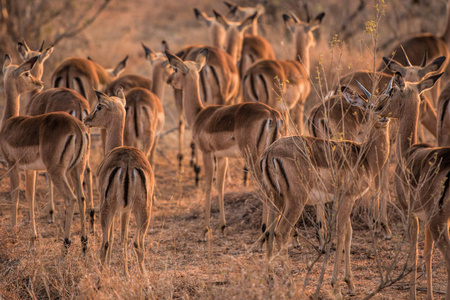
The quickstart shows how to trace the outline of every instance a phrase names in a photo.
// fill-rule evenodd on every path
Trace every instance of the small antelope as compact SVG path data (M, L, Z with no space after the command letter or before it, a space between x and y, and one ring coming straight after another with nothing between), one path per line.
M124 75L117 78L108 84L107 88L105 89L105 93L109 96L115 95L115 94L119 87L122 87L125 93L131 89L136 87L143 88L148 89L146 90L151 90L153 85L152 80L142 76L131 74L127 74L129 75Z
M88 127L95 127L106 128L106 154L97 171L98 186L101 197L100 213L103 238L100 254L102 264L110 264L113 243L114 225L114 218L117 213L121 213L121 222L122 242L124 249L124 272L128 277L127 257L128 235L128 228L131 210L135 214L137 229L134 245L138 259L139 268L145 275L145 251L144 240L150 222L154 184L154 177L152 169L144 153L138 149L133 147L123 146L123 135L125 124L125 107L126 101L122 89L118 89L118 97L109 97L103 93L96 91L98 103L93 110L86 118L84 122Z
M352 293L355 289L350 266L350 251L352 235L350 216L355 200L365 193L371 185L373 180L387 160L389 152L389 137L388 126L389 120L375 115L371 122L371 126L366 139L363 143L357 143L353 141L336 141L304 136L293 136L280 138L267 148L263 154L260 166L262 174L263 186L266 190L269 198L274 200L269 210L268 230L266 234L267 244L267 255L270 260L273 253L274 239L286 255L287 253L287 243L293 227L297 222L306 204L311 203L323 208L325 202L333 201L336 214L336 248L332 281L335 298L341 298L339 273L340 269L342 252L345 247L345 279ZM347 101L366 110L366 103L356 94L346 91L343 95Z
M362 142L366 134L367 122L367 118L366 113L357 106L352 105L343 100L341 96L336 95L313 107L308 120L308 126L310 134L315 137L327 139L350 140ZM355 87L354 82L362 84L366 97L371 94L363 86L372 86L371 91L376 92L383 91L392 79L392 75L378 72L358 71L343 77L340 81L341 86ZM437 58L427 65L426 60L427 55L426 52L420 66L403 66L394 60L383 57L384 62L390 70L401 72L405 77L411 81L418 81L425 76L438 70L444 62L446 58L442 57ZM386 209L387 205L387 187L389 186L389 176L387 168L381 172L380 176L377 180L377 186L386 192L382 193L375 203L375 215L378 215L378 208L381 212L379 222L374 217L374 225L376 225L376 230L382 232L384 239L390 239L392 235L389 226ZM422 123L432 134L436 135L436 113L430 102L426 98L421 103L421 112L420 119ZM323 241L323 236L318 238ZM318 213L319 217L323 214ZM406 52L404 54L407 60Z
M313 35L313 31L318 28L325 14L321 13L314 18L314 23L309 23L301 22L295 15L282 15L287 26L294 34L296 49L296 54L293 60L262 60L257 62L250 67L245 74L243 80L243 88L244 94L243 99L246 101L256 101L264 103L279 110L284 115L285 120L289 120L289 110L293 111L293 122L295 127L303 134L303 114L305 101L310 92L310 83L309 79L310 67L309 50L314 46L316 42Z
M163 129L165 119L163 106L157 96L148 90L143 88L136 87L129 90L126 94L126 115L123 142L124 140L124 145L131 146L140 149L147 157L151 165L154 166L154 155L159 136Z
M441 93L438 100L437 111L437 138L438 146L450 146L450 108L449 104L450 98L450 80L444 88Z
M396 45L388 52L390 57L392 52L394 54L392 58L406 65L419 65L424 51L428 51L429 57L432 59L443 56L449 57L450 53L449 51L450 41L450 2L447 0L446 9L446 18L445 29L443 35L439 36L429 33L422 33L414 35L402 41ZM438 82L432 90L432 102L435 107L440 93L440 83ZM448 70L449 62L448 60L439 68L440 72ZM409 59L406 59L401 53L403 47L406 49ZM382 62L377 69L380 71L384 70L385 66Z
M35 93L30 100L26 108L26 115L31 116L35 116L47 113L56 112L66 112L70 115L81 121L86 117L89 111L89 105L86 99L74 90L63 88L52 88L41 92ZM87 199L90 207L89 212L90 219L89 224L89 230L92 234L94 231L94 223L95 215L93 197L92 174L89 159L89 155L87 155L85 173L84 177L88 194ZM50 214L49 222L54 224L55 218L54 214L55 210L53 187L53 184L51 180L48 181L49 186ZM90 136L89 138L89 146L90 144Z
M68 58L61 63L54 72L52 76L52 87L65 87L75 90L88 100L89 104L91 107L95 105L96 99L94 89L99 90L104 90L110 82L119 76L124 70L126 66L127 56L113 70L105 69L97 63L89 59L81 58Z
M419 218L425 222L425 247L424 252L427 280L427 291L428 299L433 299L431 261L434 242L444 257L447 273L447 284L446 299L450 300L450 238L449 234L450 216L450 200L449 196L450 180L450 147L433 147L427 144L417 144L417 126L420 102L420 94L426 90L432 88L443 73L427 77L416 83L404 81L402 74L398 72L393 76L394 82L388 98L379 100L375 110L381 115L397 118L399 122L399 129L397 135L397 154L399 162L395 171L394 184L398 200L405 212L408 223L408 231L411 246L409 255L412 271L410 275L410 299L416 299L416 284L418 252L417 247L419 228Z
M253 170L254 163L258 161L263 150L285 132L283 121L279 112L261 103L246 103L227 106L215 105L204 106L201 101L199 88L200 72L207 63L209 49L204 47L197 55L194 61L183 61L178 57L166 50L166 54L170 63L174 69L174 73L169 77L168 82L176 89L183 90L183 97L184 111L187 123L191 127L193 139L202 154L205 171L205 192L206 196L205 203L205 217L203 233L204 240L210 231L211 190L214 167L214 157L216 157L216 164L217 172L216 179L219 192L220 214L220 230L223 235L226 225L224 210L224 181L229 158L243 157L247 165ZM258 168L255 168L255 177L260 178Z
M85 221L85 198L82 187L83 175L89 150L89 132L84 124L66 113L50 113L32 117L26 116L18 116L20 105L20 93L43 89L43 83L29 73L39 57L34 57L18 66L13 64L9 55L6 54L3 69L6 98L6 103L0 133L0 152L7 163L9 169L11 183L12 207L12 215L11 219L13 227L17 225L17 215L19 200L19 187L20 183L19 168L25 169L26 185L26 197L29 204L32 233L32 242L37 238L34 210L34 203L36 171L45 170L53 183L64 198L66 210L64 237L64 244L67 248L71 244L70 237L70 231L73 215L74 205L77 200L80 209L81 227L81 240L83 251L87 250L87 241ZM76 196L72 190L71 181L75 188Z

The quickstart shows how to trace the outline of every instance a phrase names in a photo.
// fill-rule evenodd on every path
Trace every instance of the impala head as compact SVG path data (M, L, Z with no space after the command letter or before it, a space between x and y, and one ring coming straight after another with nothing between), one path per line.
M375 109L374 105L365 100L357 93L348 87L342 86L341 88L341 92L345 100L351 105L359 107L363 111L368 114L375 114L375 121L373 125L378 129L386 129L389 123L389 118L383 116L379 116ZM372 100L372 97L368 91L358 82L357 82L368 99ZM381 97L388 97L389 93L385 92ZM386 91L390 91L391 82L389 86Z
M167 57L170 64L174 68L174 73L171 74L167 80L167 83L172 85L176 89L183 89L186 83L186 79L194 80L196 83L199 79L199 73L206 63L208 56L209 51L205 48L200 51L197 56L195 61L187 61L183 62L180 58L170 52L166 50L165 52Z
M396 72L391 81L390 86L386 92L386 93L379 97L378 98L375 105L375 110L379 115L394 118L399 118L402 116L407 115L409 111L415 107L418 109L420 103L420 99L419 95L423 92L433 87L436 82L443 74L442 73L425 78L418 82L406 82L400 72Z
M11 57L6 53L5 60L3 66L4 85L9 87L13 91L19 94L32 91L38 90L42 90L44 86L42 81L31 74L31 71L38 59L38 57L33 57L19 65L12 64Z
M165 56L164 51L169 49L167 42L163 39L161 47L161 52L154 52L151 48L147 47L143 42L142 46L145 52L145 57L150 63L152 67L152 71L162 77L164 81L172 74L172 68L168 61L167 57Z
M25 41L18 43L17 48L20 55L24 62L33 57L39 57L34 67L31 72L36 78L41 79L43 75L44 69L44 63L50 56L54 50L54 46L47 47L44 51L44 40L39 49L35 51L31 50L28 46Z
M258 17L265 13L265 9L263 4L259 3L256 6L252 7L242 7L230 1L224 1L224 4L227 6L228 10L227 17L231 18L233 17L237 17L241 19L246 18L256 13Z
M225 28L226 32L227 40L226 42L227 52L233 51L231 48L232 44L238 46L234 50L236 53L236 61L239 61L241 57L242 48L244 36L244 32L251 26L253 22L257 17L258 12L256 12L243 20L244 21L238 22L233 22L228 20L223 16L215 10L213 10L216 20L220 24Z
M315 46L316 42L312 32L318 28L319 28L321 22L326 13L322 12L315 17L311 22L304 22L299 19L296 15L292 13L288 14L283 14L283 19L287 28L294 34L295 42L297 45L300 44L307 48Z
M110 124L112 119L124 120L126 114L125 109L126 101L122 86L116 91L116 96L109 97L104 93L99 91L95 91L97 98L97 104L91 113L85 118L84 123L87 127L107 128L108 124Z
M210 17L204 12L203 12L196 8L194 8L194 12L197 20L204 22L208 28L209 33L210 37L210 42L215 46L220 48L224 48L225 47L226 39L226 31L224 27L217 21L215 17Z
M413 66L410 62L405 50L401 47L407 66L403 66L398 62L392 59L386 58L388 57L383 57L383 61L384 61L388 69L394 73L399 72L406 81L414 82L418 82L423 78L430 73L435 72L439 70L446 59L444 55L433 60L430 64L426 65L427 57L427 51L425 51L423 60L420 66Z

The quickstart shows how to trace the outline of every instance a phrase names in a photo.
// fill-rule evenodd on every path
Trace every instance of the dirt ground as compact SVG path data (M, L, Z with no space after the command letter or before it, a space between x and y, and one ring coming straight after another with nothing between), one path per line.
M231 160L226 183L225 210L228 225L225 237L220 236L218 226L219 213L217 191L213 189L212 222L213 238L207 243L200 241L203 223L203 176L199 188L195 187L192 170L189 166L189 131L185 139L184 173L177 173L177 132L173 130L177 123L171 88L168 87L164 104L166 115L165 135L160 139L154 169L156 181L156 201L153 207L151 224L145 240L147 249L146 263L147 277L142 276L138 269L132 247L135 225L132 217L129 240L130 278L124 278L122 267L123 253L119 235L119 220L116 220L115 239L111 268L102 268L98 254L101 243L101 233L98 219L95 233L89 236L88 252L84 256L81 251L79 213L75 214L72 232L72 244L67 255L62 255L64 204L58 194L56 224L48 224L48 204L45 178L39 175L36 196L37 224L39 237L34 250L30 250L30 229L24 190L20 191L20 222L18 228L10 229L10 210L8 169L0 165L0 299L187 299L308 299L314 294L326 256L318 253L314 222L314 210L309 207L297 226L300 236L300 247L289 247L289 261L277 256L270 265L266 260L264 252L256 251L256 240L260 234L261 192L253 180L247 188L242 185L242 162ZM158 49L161 39L166 39L174 50L187 43L186 36L197 42L207 42L206 30L194 19L191 8L196 6L206 11L222 6L205 1L183 0L183 8L178 1L114 1L91 27L74 40L68 41L58 49L46 65L45 83L54 68L65 56L89 56L110 68L126 55L130 55L126 74L148 75L140 41ZM366 225L367 205L357 203L353 216L353 237L351 256L356 295L348 295L347 285L342 281L341 289L346 299L362 299L378 288L381 278L390 270L392 279L402 272L407 256L408 243L404 233L404 226L395 205L389 204L388 211L393 233L391 241L384 241ZM433 259L433 282L435 299L444 299L447 275L440 252L436 250ZM409 294L409 276L376 293L373 299L407 299ZM423 261L423 229L421 229L419 250L420 266L418 271L417 294L419 299L426 299L426 279ZM332 30L328 28L321 32L318 46L323 56L318 51L313 53L314 62L340 54L327 50ZM320 299L332 299L331 278L334 254L331 250L320 294ZM291 51L271 33L279 32L279 27L265 25L267 38L272 42L279 57L288 57ZM94 135L91 153L91 166L95 171L102 158L98 135ZM363 55L358 54L354 61L345 65L344 69L356 65ZM312 7L318 12L325 9L326 0ZM362 19L367 21L374 13L364 12ZM99 208L99 196L95 189L95 207ZM345 52L342 59L352 57L352 53ZM326 61L326 68L334 66L331 62ZM337 5L335 1L330 1L330 6Z

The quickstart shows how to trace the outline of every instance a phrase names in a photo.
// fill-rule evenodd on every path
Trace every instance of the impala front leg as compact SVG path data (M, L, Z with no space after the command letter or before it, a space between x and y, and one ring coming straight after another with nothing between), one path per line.
M11 198L12 202L11 207L12 215L11 224L14 228L17 224L19 201L20 176L19 173L18 167L14 164L10 169L11 194ZM7 165L10 166L10 164Z

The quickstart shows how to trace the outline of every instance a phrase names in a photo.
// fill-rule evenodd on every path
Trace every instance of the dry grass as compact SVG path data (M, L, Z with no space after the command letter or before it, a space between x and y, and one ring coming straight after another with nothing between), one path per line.
M21 201L19 218L22 222L15 230L10 229L9 182L6 168L0 170L0 299L87 299L134 299L138 298L165 299L177 298L188 299L266 299L309 298L314 292L324 259L322 255L307 274L309 268L319 255L312 245L316 245L313 209L308 209L297 226L301 234L300 247L289 251L289 263L277 258L272 262L275 274L272 280L264 254L253 250L258 236L261 210L259 189L254 184L247 188L242 187L241 163L233 161L226 183L225 209L228 226L226 237L218 236L218 210L217 197L213 201L212 224L214 237L211 243L204 243L199 240L203 221L203 191L194 187L193 173L185 161L185 171L182 177L177 174L176 151L177 134L173 132L161 139L155 167L157 199L153 209L152 220L146 239L148 277L144 278L138 271L134 254L130 255L130 278L124 278L122 268L122 249L117 225L111 268L101 268L98 253L101 242L101 233L98 221L95 235L89 235L89 249L86 255L81 254L79 214L74 215L72 245L67 256L62 255L62 228L64 208L61 198L57 203L57 220L55 224L47 224L46 184L40 175L37 187L37 220L39 239L34 250L30 251L30 227L25 221L28 214L23 190L20 195ZM207 43L206 30L194 19L191 7L198 7L209 12L213 8L224 9L221 5L203 0L167 1L135 1L115 0L91 28L75 39L60 45L46 64L46 84L56 65L67 56L89 56L110 68L129 53L130 57L126 73L149 74L140 44L141 40L157 50L162 39L166 39L174 50L187 43ZM380 279L374 247L379 251L384 272L398 258L393 274L400 272L406 257L408 244L403 235L404 229L397 211L390 205L388 209L393 237L391 241L382 241L371 232L366 224L366 205L357 202L353 218L352 268L358 295L345 297L353 299L363 298L378 287ZM319 34L319 42L312 54L312 67L322 60L331 87L336 73L344 74L354 68L370 65L359 50L360 40L365 38L363 23L374 17L372 2L351 25L356 27L353 37L330 52L329 43L343 19L356 9L357 2L345 7L340 1L322 1L310 2L310 9L316 13L325 9L327 14ZM406 33L424 30L437 32L436 24L423 25L416 20L418 16L442 11L443 4L437 2L423 10L413 8L407 18L410 26L400 26L397 32L393 32L394 22L408 10L401 5L404 1L397 0L388 4L399 9L395 15L390 10L379 32L383 40ZM283 36L283 30L267 16L263 25L263 33L273 45L279 58L291 58L290 43ZM435 297L439 298L445 289L446 274L439 251L435 251L433 266ZM404 279L375 296L376 299L407 299L409 291L408 279ZM164 105L166 112L166 131L174 128L177 122L170 87ZM332 299L330 283L333 257L327 267L320 297L324 299ZM418 298L426 298L425 268L420 264L418 283ZM95 171L101 159L98 140L94 140L91 155L92 166ZM283 9L292 8L301 15L301 7L291 1L285 1ZM188 143L190 139L186 138L185 157L189 156ZM130 242L134 234L134 222L130 228ZM317 96L312 95L309 100L312 106ZM96 195L95 206L100 206ZM343 62L338 69L337 61ZM343 293L348 288L342 285Z

